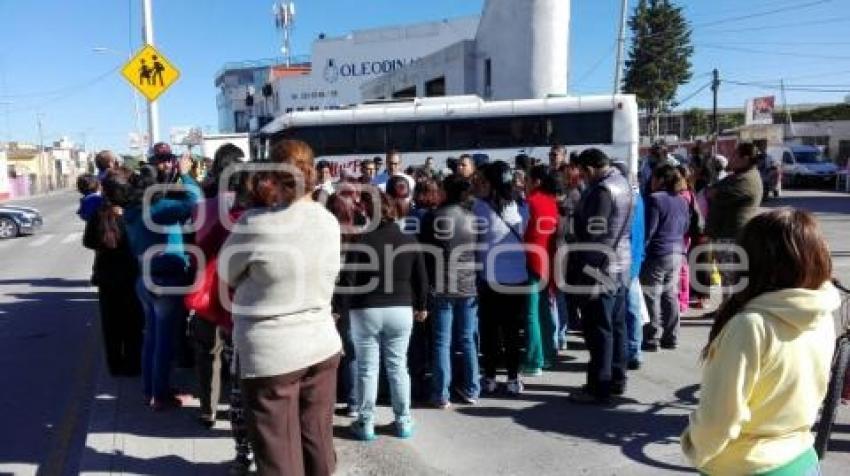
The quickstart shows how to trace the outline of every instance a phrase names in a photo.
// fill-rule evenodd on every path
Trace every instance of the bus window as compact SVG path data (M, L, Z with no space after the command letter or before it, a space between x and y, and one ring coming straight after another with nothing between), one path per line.
M355 149L355 144L354 127L347 126L322 127L323 147L323 155L345 155L354 153Z
M486 148L512 147L516 144L512 132L512 120L508 118L484 118L479 121L479 147Z
M387 149L396 149L406 151L414 151L416 146L416 125L412 123L399 123L387 125Z
M321 128L317 127L298 127L284 130L283 135L283 139L297 139L305 142L312 148L315 155L324 155L323 149Z
M527 147L533 147L542 144L549 144L546 139L548 135L544 133L544 123L543 119L537 116L527 116L523 117L518 117L511 120L511 131L512 144L516 146Z
M466 150L478 148L477 125L475 120L456 120L447 122L447 142L446 146L448 150Z
M546 129L549 134L548 143L558 143L563 145L600 144L612 144L613 126L613 113L606 111L601 112L587 112L562 114L546 117Z
M357 152L365 154L380 154L385 153L387 149L386 142L386 126L373 124L364 124L356 126Z
M438 151L446 149L446 138L445 123L440 121L435 121L431 122L425 122L418 125L418 149L422 151Z

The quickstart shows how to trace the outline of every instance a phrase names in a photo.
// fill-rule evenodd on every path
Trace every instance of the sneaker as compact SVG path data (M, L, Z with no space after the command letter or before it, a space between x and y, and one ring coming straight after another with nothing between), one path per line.
M412 419L409 418L401 420L396 420L395 423L396 434L398 438L405 439L412 438L413 434L414 425Z
M374 428L374 424L370 422L365 422L359 419L357 419L350 424L350 430L353 436L357 439L361 441L371 441L376 438Z
M485 393L492 394L496 392L498 388L498 384L495 379L485 378L483 384L483 389Z
M654 342L644 342L641 346L641 350L647 352L658 352L659 348L659 347L658 343Z
M358 410L357 410L356 406L350 405L346 407L345 412L346 416L354 419L358 418L359 414Z
M628 370L639 370L641 367L641 361L636 359L633 359L629 361L627 366Z
M437 409L443 410L447 410L451 407L451 403L448 401L431 401L431 406Z
M543 375L543 370L539 368L536 368L532 369L525 369L521 372L523 376L532 377L539 377Z
M677 349L678 346L676 342L662 342L659 346L663 349L672 350Z
M456 389L456 392L460 399L465 403L471 405L476 405L478 402L478 398L474 397L459 389Z
M524 389L523 382L517 378L518 379L509 380L507 384L507 392L512 395L518 395L522 393Z
M558 347L560 351L567 351L568 349L568 342L565 340L559 343Z

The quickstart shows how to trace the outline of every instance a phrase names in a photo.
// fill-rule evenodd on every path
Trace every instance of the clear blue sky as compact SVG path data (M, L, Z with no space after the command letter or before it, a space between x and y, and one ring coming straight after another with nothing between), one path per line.
M64 134L80 142L85 134L89 146L127 150L127 133L133 130L131 90L116 69L125 60L116 54L91 52L94 47L112 48L124 55L141 44L140 0L42 0L38 1L0 0L0 124L0 138L37 142L37 114L42 113L46 141ZM783 77L790 86L830 85L835 90L850 90L850 0L679 0L694 28L694 81L680 88L679 98L684 98L708 82L711 68L718 67L723 78L744 81L776 82ZM225 62L275 56L281 43L271 17L271 0L154 0L157 46L180 68L183 78L160 99L162 136L167 137L171 126L196 125L216 129L214 74ZM298 17L295 42L297 53L309 53L310 42L318 33L341 34L354 29L479 14L484 0L303 0L297 3ZM571 92L578 94L612 91L614 46L619 0L572 0ZM720 98L721 105L739 106L749 97L780 92L724 83ZM841 101L847 93L788 91L788 103ZM687 102L687 106L709 106L711 96L708 88Z

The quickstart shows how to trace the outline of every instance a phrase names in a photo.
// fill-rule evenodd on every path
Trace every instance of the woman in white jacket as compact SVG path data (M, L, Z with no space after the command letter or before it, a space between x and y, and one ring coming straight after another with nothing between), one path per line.
M840 297L831 282L832 267L829 249L814 217L804 210L778 209L756 216L744 227L738 241L749 261L749 269L740 276L743 289L732 296L720 310L703 353L704 365L700 404L682 438L682 448L688 458L704 474L729 476L740 475L820 475L811 430L827 388L835 335L832 313L840 305Z

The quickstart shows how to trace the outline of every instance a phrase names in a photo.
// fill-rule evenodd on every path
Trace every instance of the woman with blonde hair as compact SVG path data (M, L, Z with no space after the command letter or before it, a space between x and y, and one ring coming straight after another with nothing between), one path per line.
M340 227L335 217L310 197L316 180L312 149L300 140L282 140L271 150L271 163L281 166L276 170L259 172L253 176L251 191L256 208L243 214L222 248L219 259L219 275L236 291L233 300L234 344L238 350L243 398L258 471L262 475L331 475L336 467L332 422L336 388L336 372L340 357L341 343L331 311L331 301L340 267Z
M746 286L723 305L710 332L709 341L703 352L704 366L699 407L693 414L681 440L684 453L702 473L712 475L820 475L811 430L827 388L835 334L832 312L840 306L840 297L831 282L832 266L829 249L813 215L802 210L778 209L754 217L746 224L737 241L749 260L750 268L739 277Z

